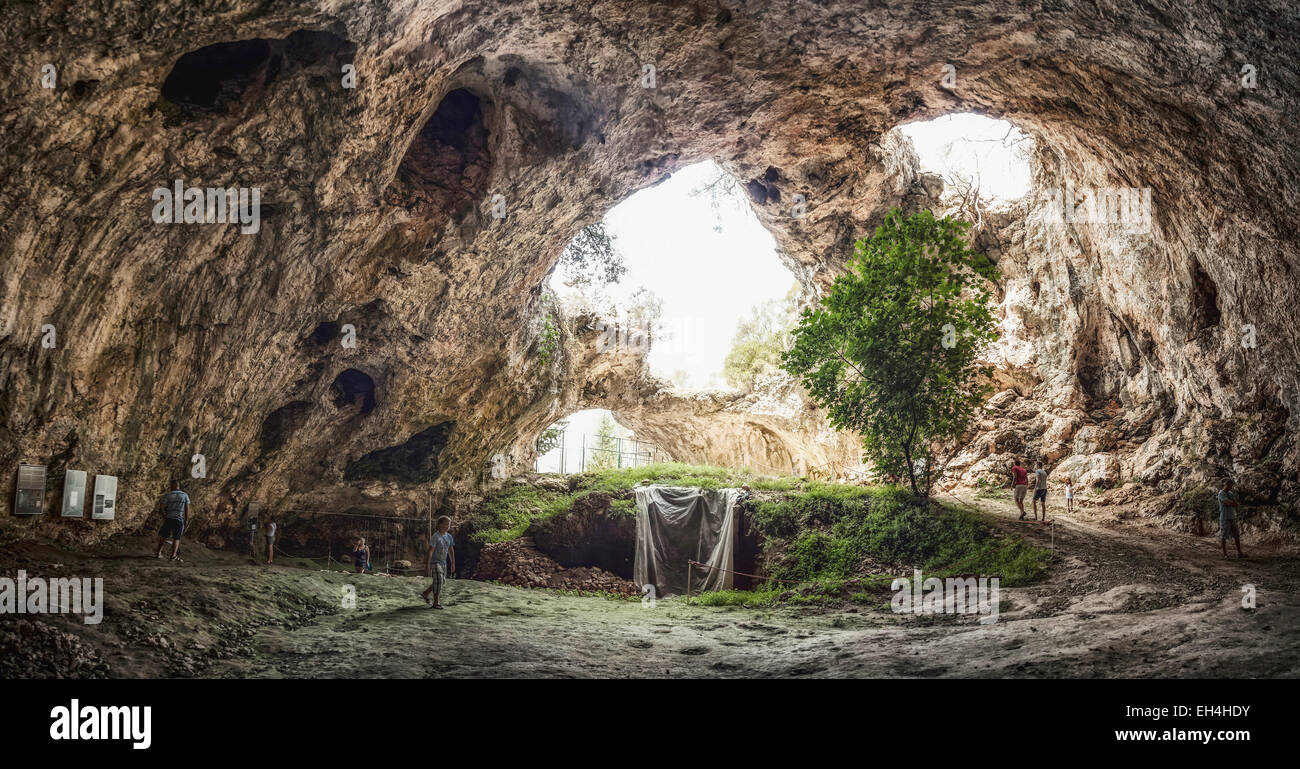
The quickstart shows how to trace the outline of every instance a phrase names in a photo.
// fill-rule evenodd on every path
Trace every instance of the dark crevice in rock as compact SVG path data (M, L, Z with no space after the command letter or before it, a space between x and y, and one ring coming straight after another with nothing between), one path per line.
M231 112L240 105L250 104L271 84L286 75L327 62L339 64L350 60L356 48L351 42L327 32L300 30L281 40L259 38L213 44L181 55L164 81L161 90L163 101L180 112L173 120L193 119L204 113Z
M372 378L364 372L357 369L347 369L339 374L335 379L331 388L335 405L340 408L345 408L360 403L360 413L364 415L370 413L376 405L375 392L375 384Z
M435 480L439 474L438 456L450 440L454 422L446 421L430 427L414 435L402 444L374 451L348 463L343 476L347 481L387 479L409 484L426 483Z
M339 335L342 327L338 321L326 321L319 324L311 333L307 338L310 343L319 346L325 346Z
M477 95L465 89L456 89L447 94L410 146L398 169L396 178L385 195L389 204L412 206L427 220L441 220L464 204L472 204L486 193L491 163L488 146L489 132L485 123L482 103Z
M1221 314L1218 304L1218 294L1216 285L1198 262L1196 262L1193 278L1192 315L1192 331L1199 331L1220 325Z
M636 524L634 516L612 514L612 496L603 492L593 492L575 500L568 514L539 521L531 525L525 533L535 541L537 549L566 568L583 567L598 567L627 579L632 579Z
M274 411L263 421L260 438L260 448L262 454L270 454L283 446L291 435L305 424L311 405L308 401L294 401Z

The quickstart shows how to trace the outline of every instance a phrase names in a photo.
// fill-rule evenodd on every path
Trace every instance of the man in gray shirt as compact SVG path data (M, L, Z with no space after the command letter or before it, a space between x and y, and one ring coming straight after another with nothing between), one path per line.
M1036 462L1034 473L1035 477L1035 487L1033 495L1032 506L1034 520L1038 520L1038 502L1042 501L1042 521L1046 523L1047 489L1047 480L1048 474L1041 460Z
M179 482L174 480L170 484L170 490L160 498L156 508L164 513L163 525L159 532L157 558L163 558L163 551L167 543L173 544L170 560L180 562L178 552L185 527L185 523L191 509L190 499L186 493L180 490Z
M1245 558L1240 542L1240 534L1237 519L1237 510L1239 506L1239 496L1234 490L1234 480L1228 479L1217 495L1219 513L1220 535L1221 544L1224 558L1228 556L1226 545L1228 539L1233 538L1239 558Z

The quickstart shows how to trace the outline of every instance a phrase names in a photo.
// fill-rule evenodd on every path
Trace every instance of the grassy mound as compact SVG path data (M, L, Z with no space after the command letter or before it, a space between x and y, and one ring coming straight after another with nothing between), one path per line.
M635 506L631 489L647 480L657 484L709 488L722 488L748 485L755 490L793 490L801 485L797 478L774 478L725 468L674 463L661 463L629 468L613 469L576 474L564 479L558 476L548 476L551 481L567 481L567 490L561 491L529 483L513 483L488 497L482 509L470 516L469 523L472 541L483 543L508 541L523 536L530 525L568 513L578 499L594 493L605 493L612 497L611 515L635 518Z
M1016 538L998 535L975 515L949 505L933 502L928 510L914 504L909 492L895 487L868 487L807 484L807 488L754 503L750 521L763 539L763 558L771 577L778 579L835 582L857 577L910 575L911 568L921 567L928 576L943 577L974 574L1000 577L1001 585L1010 587L1027 583L1041 576L1048 553Z
M977 516L950 505L933 502L928 510L915 505L909 492L899 488L844 485L786 477L777 478L724 468L671 463L584 473L565 479L555 476L512 484L490 496L467 524L470 541L482 543L508 541L530 533L537 536L560 526L579 511L608 504L608 517L629 527L636 514L632 488L647 480L657 484L714 488L749 486L754 493L748 504L748 532L759 540L759 569L770 578L815 584L805 594L856 593L864 600L898 575L911 577L912 568L921 567L927 576L944 577L963 575L998 576L1005 588L1030 582L1042 575L1048 552L1012 537L999 535ZM770 603L791 585L773 582L757 590L716 593L701 600L716 605L748 605Z

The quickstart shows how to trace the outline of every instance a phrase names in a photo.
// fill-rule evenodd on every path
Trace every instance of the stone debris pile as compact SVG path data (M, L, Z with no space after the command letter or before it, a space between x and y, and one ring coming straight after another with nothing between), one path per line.
M634 583L602 569L589 567L566 568L537 550L529 537L516 540L485 545L475 571L475 579L494 580L503 584L536 588L546 588L590 592L605 592L628 596L638 595L639 591Z

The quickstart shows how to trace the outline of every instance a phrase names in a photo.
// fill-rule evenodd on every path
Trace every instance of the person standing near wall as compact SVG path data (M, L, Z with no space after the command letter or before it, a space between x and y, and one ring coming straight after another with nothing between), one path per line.
M267 564L272 564L274 558L276 537L278 527L274 515L271 515L266 525L265 530Z
M1223 555L1228 558L1227 543L1228 538L1233 538L1239 558L1245 558L1240 542L1240 534L1237 517L1239 505L1239 496L1235 490L1235 482L1229 478L1216 496L1219 510L1220 537Z
M181 539L191 507L190 499L186 493L180 490L179 480L171 480L170 489L160 499L156 508L163 512L164 518L163 525L159 532L156 558L162 559L165 545L169 541L172 545L171 561L181 562L178 555Z
M1041 499L1042 505L1042 521L1046 523L1047 489L1047 482L1048 474L1041 460L1037 460L1035 467L1035 487L1033 496L1032 507L1035 520L1038 520L1038 504Z

